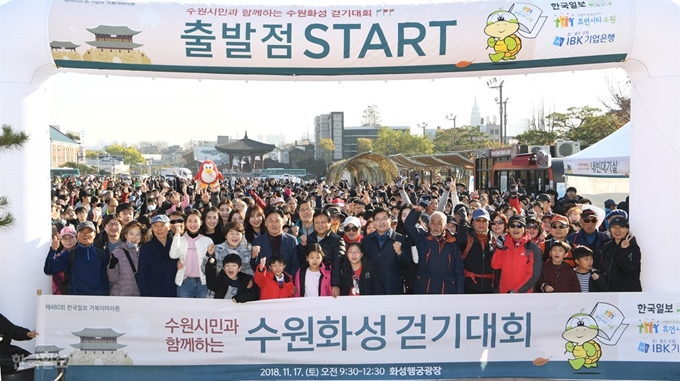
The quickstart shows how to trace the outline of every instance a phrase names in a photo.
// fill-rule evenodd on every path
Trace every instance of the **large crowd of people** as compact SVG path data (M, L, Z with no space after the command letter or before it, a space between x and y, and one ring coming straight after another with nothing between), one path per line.
M44 272L53 278L53 294L209 298L228 299L240 303L273 298L413 294L458 294L562 292L641 291L640 276L641 251L629 230L627 200L619 203L607 199L603 209L580 197L572 187L561 200L553 189L533 197L514 184L507 193L491 189L468 192L465 185L448 181L395 180L391 183L326 184L322 181L290 182L231 177L216 187L204 187L190 179L150 177L127 180L90 176L78 178L54 178L52 184L52 244L45 258Z

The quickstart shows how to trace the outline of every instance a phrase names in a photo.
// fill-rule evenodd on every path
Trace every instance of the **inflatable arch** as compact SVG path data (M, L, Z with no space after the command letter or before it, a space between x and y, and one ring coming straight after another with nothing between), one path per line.
M169 2L69 0L11 1L0 7L0 122L30 134L30 141L21 150L2 154L0 194L8 197L18 224L0 234L0 305L3 313L16 323L31 327L36 315L34 296L37 289L49 290L49 278L41 274L50 236L49 200L44 193L49 189L48 102L42 82L61 72L191 78L286 80L355 80L425 78L513 74L620 67L626 70L632 81L631 208L632 228L643 250L643 285L645 292L680 292L680 259L675 241L680 205L674 197L680 187L680 112L680 51L677 46L678 33L673 31L680 14L680 3L672 0L631 0L572 2L537 0L514 1L495 0L412 5L349 7L277 6L267 7L185 4ZM595 14L582 21L575 19L579 13Z

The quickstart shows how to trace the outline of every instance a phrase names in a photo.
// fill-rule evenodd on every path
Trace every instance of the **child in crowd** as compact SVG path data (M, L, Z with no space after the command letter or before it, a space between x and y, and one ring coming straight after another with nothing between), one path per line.
M284 257L279 254L274 254L269 258L270 270L266 266L267 258L261 258L260 263L254 275L255 282L260 289L260 300L283 298L289 298L294 296L295 292L295 287L291 278L288 274L284 273L284 269L286 265Z
M603 292L610 291L605 279L600 273L599 271L593 268L593 253L591 249L585 246L579 246L572 250L573 257L576 263L575 272L581 288L581 292Z
M208 288L215 293L214 299L232 299L233 302L242 303L259 299L259 289L254 282L253 276L242 272L242 258L237 254L229 254L224 257L222 270L217 273L217 261L214 255L210 256L206 265L206 278Z
M341 295L349 296L370 295L381 295L384 293L381 280L377 269L371 261L363 258L363 250L360 243L354 242L347 245L347 256L342 265L341 272L341 286L340 291Z
M142 233L142 224L136 221L133 221L124 226L121 232L121 239L123 243L115 249L112 253L107 271L108 277L111 284L110 295L115 296L141 296L138 287L136 277L139 260L139 246L144 243L144 237Z
M570 248L567 243L560 241L555 241L551 244L550 251L551 260L543 264L537 285L540 291L545 293L556 292L580 292L581 290L576 274L570 266L563 261Z
M308 253L306 255L306 266L304 263L296 275L295 282L296 288L295 297L307 297L332 296L330 265L324 261L325 256L323 250L319 244L314 243L310 245Z

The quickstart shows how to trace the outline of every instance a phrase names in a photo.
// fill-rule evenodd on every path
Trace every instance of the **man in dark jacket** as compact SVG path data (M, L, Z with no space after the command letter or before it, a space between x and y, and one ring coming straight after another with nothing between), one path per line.
M153 234L152 239L141 247L140 252L137 281L141 296L162 297L177 297L177 287L175 283L175 278L177 270L177 259L173 259L169 256L172 240L172 236L170 232L170 219L164 214L160 214L153 217L151 221L151 227Z
M333 296L336 297L340 295L340 288L341 284L340 271L343 259L346 254L346 250L345 243L341 236L336 234L331 231L331 217L329 211L320 209L315 211L313 219L314 225L314 234L307 236L304 235L300 237L301 243L298 247L298 254L300 263L306 262L306 256L309 249L313 243L318 243L323 250L326 262L331 265L331 284L333 291Z
M411 255L411 246L406 237L394 231L391 227L390 211L381 207L375 209L374 214L374 224L376 231L364 237L361 243L365 256L376 265L381 277L383 286L383 290L386 295L391 295L404 294L404 289L403 270L408 268L412 262ZM415 227L415 220L412 225Z
M217 274L217 265L215 257L213 253L206 264L206 280L208 288L215 293L214 299L227 299L231 298L234 302L241 303L251 301L255 301L259 299L259 288L254 282L254 276L241 272L242 260L238 254L228 254L223 260L223 269Z
M464 270L461 252L455 237L445 229L446 223L446 217L441 211L434 212L430 219L429 232L420 232L415 226L423 207L419 205L414 207L408 215L404 225L409 239L414 242L418 250L418 266L414 292L418 294L464 294Z
M7 375L14 372L16 363L13 357L15 355L29 355L26 351L21 348L11 345L11 340L24 341L30 340L38 336L38 332L29 330L25 328L15 325L7 319L4 315L0 314L0 366L2 375Z
M56 257L52 256L48 256L44 269L46 274L55 274L63 271L65 276L65 284L68 280L68 291L70 295L109 295L109 283L107 271L109 257L100 249L95 247L93 243L95 238L95 229L94 224L90 221L80 222L76 229L78 242L75 248L64 253Z
M459 208L460 220L458 229L457 242L462 253L465 281L465 294L493 293L496 286L496 271L491 268L491 262L495 247L489 228L490 214L484 209L478 209L474 211L472 218L473 227L467 226L467 217L465 208Z

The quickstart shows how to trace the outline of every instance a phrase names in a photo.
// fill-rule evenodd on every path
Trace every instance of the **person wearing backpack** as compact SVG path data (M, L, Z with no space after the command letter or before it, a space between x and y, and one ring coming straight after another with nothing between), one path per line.
M113 296L140 296L139 289L137 283L137 271L139 260L139 246L144 243L144 237L142 233L142 224L136 221L133 221L125 225L121 233L121 240L124 242L114 250L111 255L107 271L111 287L110 294Z
M542 254L540 249L537 244L531 241L531 238L526 229L526 221L524 217L520 215L514 215L508 219L508 234L504 240L496 239L496 248L491 263L492 268L496 270L501 270L500 276L499 289L499 293L531 293L540 276L542 264Z
M55 257L53 253L49 253L45 263L44 272L49 275L64 271L64 283L68 285L68 295L109 295L109 281L107 273L108 259L105 253L93 245L96 234L94 224L89 220L78 224L76 229L78 242L74 248Z
M481 208L474 211L472 217L472 227L468 226L466 208L460 208L458 212L461 218L458 227L457 242L462 253L465 281L465 294L478 294L493 293L497 286L497 271L492 269L491 264L494 253L495 246L493 242L493 236L489 228L490 220L490 215L486 209Z

